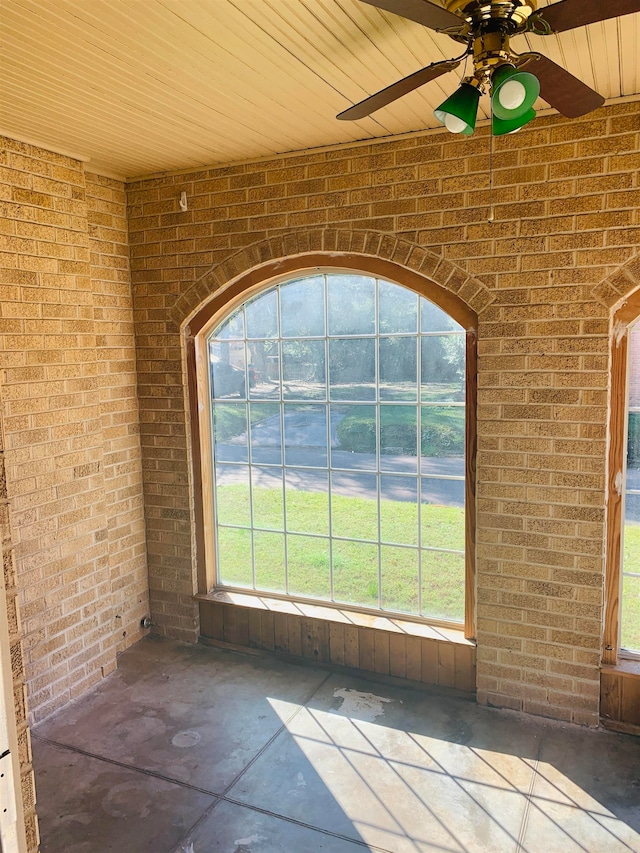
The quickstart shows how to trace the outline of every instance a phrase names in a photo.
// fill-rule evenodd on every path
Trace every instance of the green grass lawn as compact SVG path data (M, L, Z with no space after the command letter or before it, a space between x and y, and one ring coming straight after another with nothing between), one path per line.
M332 494L332 524L334 536L371 540L367 542L333 541L334 597L336 601L377 608L379 601L378 547L378 522L376 502L371 499ZM429 548L464 549L464 513L460 508L423 504L421 508L422 566L422 614L462 622L464 609L464 558L460 554L440 552ZM328 540L314 537L329 535L329 502L326 493L288 489L286 494L288 575L290 593L330 600L330 553ZM380 513L382 582L380 596L383 608L412 613L418 613L417 506L409 502L382 500ZM252 586L251 530L228 528L225 524L250 525L249 488L235 484L218 487L220 570L223 583L236 586ZM254 523L258 527L271 528L274 532L256 530L253 535L257 588L266 591L283 591L285 587L285 556L284 503L280 489L253 488ZM624 577L621 646L640 651L640 578ZM624 571L640 573L640 524L627 524L625 530Z
M376 502L371 499L332 494L331 511L332 528L335 536L369 540L365 542L333 541L334 598L341 602L377 607L379 591L378 558L378 522ZM422 613L429 616L462 621L464 610L464 558L462 554L439 552L430 548L464 549L464 513L461 508L422 504L421 512L422 558ZM315 537L329 533L329 507L327 494L288 489L286 495L287 532L286 537L289 589L291 593L324 599L331 598L329 540ZM383 544L380 550L382 583L380 593L383 608L418 614L419 600L418 591L417 506L409 502L382 500L380 526ZM253 535L257 587L262 590L283 591L285 584L285 562L284 505L281 489L253 488L254 525L279 532L255 531ZM251 530L219 526L219 570L222 583L239 586L251 586ZM249 525L249 491L241 484L218 486L219 523Z
M621 647L640 652L640 577L623 577L623 593ZM632 572L640 574L640 524L627 523L624 529L624 556L623 568L625 572Z

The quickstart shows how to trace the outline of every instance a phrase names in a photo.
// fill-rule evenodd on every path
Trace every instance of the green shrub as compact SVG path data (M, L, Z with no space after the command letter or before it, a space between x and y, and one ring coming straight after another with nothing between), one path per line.
M628 467L640 467L640 413L636 412L630 412L628 423L628 440L627 461Z
M246 410L244 406L234 406L219 404L213 407L214 432L216 441L221 442L227 441L237 436L241 435L247 431L246 414Z
M425 456L464 456L464 409L456 409L430 409L429 414L429 421L421 424L421 453ZM382 407L380 415L380 438L381 448L398 448L403 454L416 456L417 450L415 410L395 407ZM338 424L337 431L341 449L361 453L374 453L376 448L376 428L375 421L371 415L363 415L355 408Z
M454 424L441 423L421 427L422 456L464 456L464 423Z
M369 453L374 453L376 446L376 427L375 420L370 417L354 414L346 416L337 426L337 435L340 442L341 449L354 452Z

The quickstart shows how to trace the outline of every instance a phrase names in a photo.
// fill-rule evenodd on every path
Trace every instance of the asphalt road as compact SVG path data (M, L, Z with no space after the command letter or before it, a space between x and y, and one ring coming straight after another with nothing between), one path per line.
M294 488L311 491L327 491L327 467L340 470L331 472L332 490L340 494L373 498L377 496L376 455L371 453L356 453L340 450L336 427L345 415L332 412L329 453L327 453L327 420L322 414L306 411L284 413L286 483ZM387 450L380 453L380 498L416 502L418 462L422 476L422 502L459 507L464 507L464 459L457 457L419 458ZM251 440L254 483L278 489L282 484L281 467L267 468L282 465L281 417L273 416L252 427ZM222 484L246 481L247 469L223 464L248 462L247 433L224 443L216 443L215 455L218 469L218 482ZM625 521L640 524L640 494L627 494ZM640 468L627 471L627 489L640 492ZM459 479L437 479L441 477Z
M377 498L376 453L356 453L339 449L337 426L345 415L332 412L329 454L327 450L327 424L324 415L307 412L284 413L286 478L290 487L311 491L327 491L327 467L340 470L331 472L332 491L347 496ZM251 443L254 484L280 489L282 483L281 467L267 468L282 465L281 425L279 415L252 426ZM462 479L437 479L432 476L464 478L464 460L460 458L421 458L422 502L464 507L464 484ZM388 449L380 455L380 493L382 498L415 502L417 498L418 458ZM248 469L220 463L248 461L247 437L246 433L227 443L217 443L215 450L219 484L225 484L246 481Z

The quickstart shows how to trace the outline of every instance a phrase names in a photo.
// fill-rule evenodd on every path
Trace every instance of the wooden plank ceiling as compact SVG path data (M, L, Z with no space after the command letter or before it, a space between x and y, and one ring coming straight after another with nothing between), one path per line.
M0 0L0 85L0 133L90 159L91 169L122 178L162 171L225 163L285 152L437 127L432 110L457 87L459 74L450 73L358 123L336 121L335 114L368 95L427 64L459 54L461 46L448 37L355 0ZM640 94L640 12L615 20L545 38L520 36L513 43L515 50L539 49L609 99ZM481 104L481 115L487 116L485 98Z

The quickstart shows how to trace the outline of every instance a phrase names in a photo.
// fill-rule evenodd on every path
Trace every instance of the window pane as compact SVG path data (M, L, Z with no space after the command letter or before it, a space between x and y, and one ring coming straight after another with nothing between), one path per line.
M254 536L254 555L256 570L256 588L269 591L281 591L285 589L286 582L285 565L284 534L255 531Z
M421 484L421 538L423 546L465 551L465 532L464 509L465 485L463 481L429 478L423 478Z
M464 622L464 615L465 564L463 555L424 550L421 552L422 598L422 611L424 615L435 618Z
M277 290L270 290L245 303L246 333L248 338L269 338L277 335Z
M282 344L283 374L283 399L326 399L326 392L325 349L324 341L304 340L298 341L286 341Z
M236 397L245 398L246 394L245 368L246 364L244 343L240 341L235 342L211 342L210 349L211 377L213 397L217 399L229 397Z
M623 537L623 563L621 625L621 648L640 653L640 324L630 330L629 341L629 403L626 469L625 515Z
M395 471L417 472L417 412L415 406L391 406L380 406L380 465L382 470Z
M420 297L420 328L422 332L442 332L456 330L461 330L462 328L456 321L445 312L427 299Z
M417 478L407 477L388 476L382 475L381 480L380 527L381 541L389 543L418 545L418 491Z
M382 608L404 612L418 612L418 550L410 548L403 548L381 545L382 600Z
M371 607L378 607L378 545L336 540L333 544L333 561L334 597L337 601Z
M349 474L331 473L332 503L332 534L336 536L374 541L378 541L378 522L377 477L373 475L354 472Z
M274 530L284 530L284 503L282 473L282 468L262 468L254 465L252 472L253 525L258 528L266 528Z
M629 406L640 408L640 324L638 324L630 331L629 349L630 369L629 396Z
M214 458L218 461L227 461L244 462L248 460L246 408L245 404L224 404L220 403L213 406Z
M465 435L465 411L463 407L451 406L430 406L421 408L421 455L423 459L438 460L437 464L431 461L428 469L430 473L464 475Z
M465 402L465 359L466 343L464 335L454 335L430 336L421 339L421 398L423 402Z
M222 583L226 585L252 587L252 560L251 555L252 533L247 529L229 528L218 526L218 546L217 563L218 575Z
M379 281L378 304L379 334L415 333L417 330L418 298L417 294L396 284L384 281Z
M640 652L640 494L627 494L625 496L625 518L623 540L624 549L623 557L622 602L621 627L621 646L626 649Z
M302 279L280 285L280 312L281 333L283 337L325 336L324 285L324 276L316 276Z
M250 403L249 408L251 428L251 459L253 463L265 463L277 465L282 463L282 450L281 429L280 408L279 404L257 403Z
M230 524L251 527L251 513L249 479L249 467L245 465L216 465L216 502L217 520L219 524Z
M376 410L374 406L335 406L330 406L332 433L331 458L331 467L365 470L376 470Z
M277 340L256 340L247 342L247 350L249 361L248 369L249 391L249 398L254 399L279 400L280 394L280 379L279 344Z
M622 596L623 602L623 610L621 640L621 647L631 651L640 652L640 577L630 576L624 576ZM640 540L635 540L640 544Z
M310 471L303 469L286 469L286 518L287 530L294 532L329 535L329 514L328 473L322 470Z
M417 401L417 337L394 337L392 338L380 338L379 345L379 364L380 400L394 400Z
M327 434L326 407L322 405L304 405L284 404L285 460L285 465L301 465L319 467L327 467Z
M243 308L241 307L235 311L216 329L214 334L216 339L229 339L233 338L242 339L244 336L244 319Z
M329 541L325 539L294 535L287 535L287 562L290 593L325 599L330 598L330 558Z
M375 330L375 280L356 275L333 275L328 278L328 305L329 335L350 335L373 334Z
M332 400L375 400L376 395L375 380L375 339L329 339L330 395Z
M627 493L625 497L625 524L635 525L636 524L640 524L640 494ZM627 485L630 489L630 484Z

